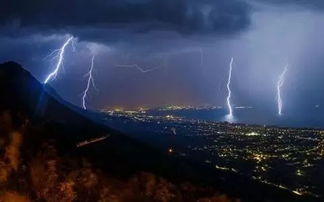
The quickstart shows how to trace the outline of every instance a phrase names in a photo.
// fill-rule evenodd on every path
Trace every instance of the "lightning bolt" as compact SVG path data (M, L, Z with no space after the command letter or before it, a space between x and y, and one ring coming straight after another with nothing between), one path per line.
M154 67L145 69L141 67L137 64L131 64L129 65L114 65L117 67L133 68L135 68L141 72L142 73L146 73L151 72L160 68L161 67Z
M50 81L55 79L60 69L63 65L64 57L65 50L68 45L72 42L72 46L74 50L73 40L73 36L72 36L68 38L60 49L55 50L50 54L46 57L51 57L53 56L52 60L57 58L57 63L55 68L54 71L49 74L46 78L44 82L44 84L46 84Z
M200 66L202 67L204 63L204 53L202 48L199 49L200 57Z
M278 111L278 115L281 116L282 116L282 108L283 106L282 102L281 89L285 81L285 76L288 70L288 65L286 65L283 71L280 75L277 83L277 99Z
M207 74L206 73L206 68L202 65L204 65L204 53L202 48L199 49L200 59L200 67L203 75Z
M227 88L228 94L226 99L228 111L228 114L226 116L227 120L233 120L233 111L231 103L231 96L232 94L230 86L231 82L232 72L234 59L232 58L231 57L229 72L227 84Z
M115 67L128 68L134 68L141 72L142 73L148 73L156 70L161 68L166 65L165 61L164 64L159 64L158 66L149 68L143 68L137 64L116 64ZM162 62L160 63L163 63L163 59L162 57Z
M163 64L159 65L159 66L148 68L143 68L137 64L116 64L115 67L130 68L134 68L141 72L142 73L146 73L154 71L163 67L167 70L168 62L170 55L174 55L181 54L189 52L198 52L200 56L200 67L202 67L204 62L204 60L203 49L201 48L193 50L186 50L178 52L172 53L164 53L160 55L164 55L164 62L162 61Z
M85 91L83 92L82 101L82 106L85 111L87 109L86 105L86 101L89 89L90 89L90 85L92 84L92 86L96 89L97 89L95 85L92 73L94 68L94 62L95 56L93 56L91 60L91 66L89 72L85 75L88 75L87 85Z

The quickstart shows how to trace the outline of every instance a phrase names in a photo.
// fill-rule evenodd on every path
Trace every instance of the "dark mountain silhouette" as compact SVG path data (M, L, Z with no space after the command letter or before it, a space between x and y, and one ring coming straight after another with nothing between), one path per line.
M8 198L16 198L23 201L144 201L233 201L238 198L244 201L309 201L314 199L305 197L298 197L284 190L280 190L267 185L261 184L239 175L225 172L220 172L211 167L186 160L179 159L171 153L159 151L84 116L86 112L63 100L51 87L41 84L28 72L19 65L13 62L8 62L0 65L0 201ZM106 139L80 147L76 146L85 141L89 142L102 137L106 137Z

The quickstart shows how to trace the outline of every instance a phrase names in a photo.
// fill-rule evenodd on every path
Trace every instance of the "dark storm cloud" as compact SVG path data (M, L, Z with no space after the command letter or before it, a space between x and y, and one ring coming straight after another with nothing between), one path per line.
M293 6L301 8L306 8L311 9L320 10L324 9L324 1L322 0L262 0L260 1L254 1L256 2L260 2L269 3L275 5L280 5Z
M15 26L25 28L31 27L35 29L34 31L47 30L76 30L82 28L119 29L138 32L146 32L154 30L161 30L174 31L185 34L207 33L228 34L234 34L247 28L250 22L250 7L247 3L237 0L202 0L198 1L192 0L68 0L35 0L31 1L11 0L5 0L0 7L0 24L5 25L14 22Z

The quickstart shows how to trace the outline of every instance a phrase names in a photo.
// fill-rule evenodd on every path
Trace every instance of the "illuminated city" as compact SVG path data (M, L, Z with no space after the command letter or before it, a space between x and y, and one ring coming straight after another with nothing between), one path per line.
M141 109L137 111L127 111L116 109L103 112L107 115L105 119L108 125L115 125L118 129L125 128L126 124L128 129L122 129L130 133L137 131L143 131L144 135L135 137L145 139L149 139L149 135L156 136L163 140L165 149L172 148L174 155L178 155L184 158L194 158L218 169L236 173L249 177L257 181L286 190L298 195L311 195L317 197L321 196L321 191L324 185L323 181L319 179L317 173L323 164L324 154L324 130L308 129L280 128L268 126L257 126L242 124L220 123L208 121L190 120L170 115L162 116L153 116L145 110ZM170 106L165 109L177 110L185 108L180 106Z

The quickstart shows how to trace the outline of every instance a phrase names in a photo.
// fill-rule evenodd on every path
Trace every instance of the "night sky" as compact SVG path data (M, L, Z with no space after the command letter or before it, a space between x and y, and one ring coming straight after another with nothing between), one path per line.
M231 86L233 94L232 101L235 106L251 106L265 113L276 114L276 83L285 65L290 64L282 91L284 113L302 115L311 113L324 107L324 82L323 78L324 72L324 1L320 0L191 0L36 0L29 1L14 0L2 0L0 8L0 62L12 60L20 63L38 79L41 83L54 68L56 61L46 56L61 46L69 36L75 37L75 50L70 46L66 47L64 65L57 78L49 83L65 99L81 107L82 93L87 83L86 74L90 67L92 55L95 55L95 68L93 73L97 90L90 88L88 103L89 109L99 109L118 106L127 107L145 106L150 107L170 104L185 105L207 105L225 106L226 93L226 82L231 57L234 57L233 76ZM144 73L129 65L137 64L143 69L155 69Z

